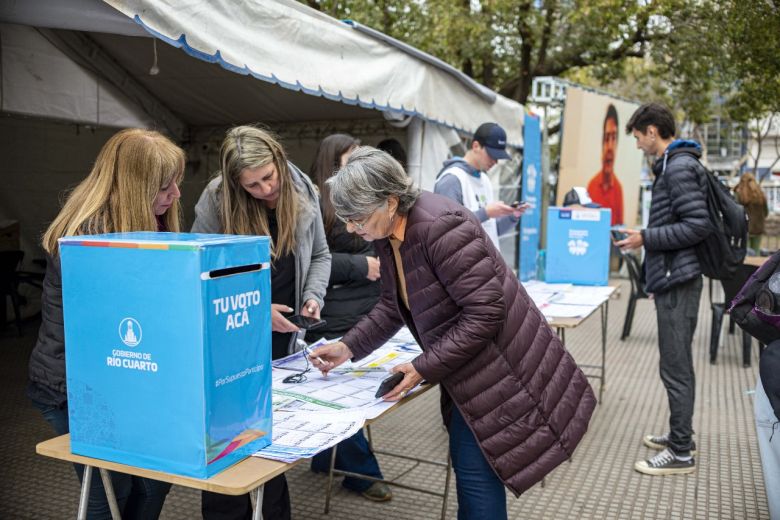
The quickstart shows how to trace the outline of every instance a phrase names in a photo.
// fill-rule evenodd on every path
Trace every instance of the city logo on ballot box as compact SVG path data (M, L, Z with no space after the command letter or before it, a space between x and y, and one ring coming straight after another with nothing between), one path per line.
M576 256L583 256L587 253L590 243L584 239L588 237L588 230L573 230L569 230L569 240L567 243L569 254Z
M111 350L111 355L106 358L106 366L150 372L157 372L159 367L156 361L154 363L151 352L142 352L126 350L120 348L116 348ZM137 346L141 343L143 335L143 331L139 321L131 317L126 317L120 321L118 331L120 339L124 345L133 348Z
M119 329L119 334L122 341L126 346L134 347L141 343L142 335L142 329L138 321L131 317L127 317L120 322Z

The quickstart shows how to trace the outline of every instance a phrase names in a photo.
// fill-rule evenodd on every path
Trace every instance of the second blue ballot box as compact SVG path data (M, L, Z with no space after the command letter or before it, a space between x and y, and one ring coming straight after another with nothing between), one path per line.
M584 285L604 285L608 284L609 266L611 209L577 209L566 207L549 207L547 215L547 240L545 281L549 283L570 283Z
M71 237L60 239L70 432L72 453L160 471L201 478L209 477L269 444L271 439L271 301L269 239L265 237L163 233L126 233Z

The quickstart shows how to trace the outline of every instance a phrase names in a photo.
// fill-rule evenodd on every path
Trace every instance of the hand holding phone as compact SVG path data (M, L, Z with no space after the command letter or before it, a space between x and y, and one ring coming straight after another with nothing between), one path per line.
M513 208L518 209L522 209L530 207L530 203L529 203L525 201L514 201L511 205Z
M298 315L294 315L285 318L296 326L302 329L310 330L314 330L322 327L327 324L325 320L308 317L310 316Z
M377 390L375 397L379 398L383 396L388 393L403 380L404 376L403 372L397 372L392 374L388 377L383 380Z
M623 240L629 236L625 232L620 230L612 229L610 232L612 236L614 242L619 242Z

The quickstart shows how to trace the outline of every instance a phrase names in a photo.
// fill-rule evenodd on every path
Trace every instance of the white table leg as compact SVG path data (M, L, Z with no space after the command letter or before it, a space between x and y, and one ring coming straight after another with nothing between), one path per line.
M86 520L86 516L91 480L93 467L85 465L82 480L82 484L77 517L78 520Z
M253 520L262 520L262 507L264 491L264 485L262 485L250 492L250 498L252 503L253 511Z
M100 468L100 474L113 520L121 520L121 516L109 472L108 469Z

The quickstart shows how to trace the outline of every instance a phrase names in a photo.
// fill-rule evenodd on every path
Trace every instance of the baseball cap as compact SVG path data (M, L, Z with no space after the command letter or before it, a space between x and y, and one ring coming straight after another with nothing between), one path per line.
M495 123L484 123L477 129L473 139L485 148L489 156L496 160L509 159L510 157L506 150L506 134L505 130Z

